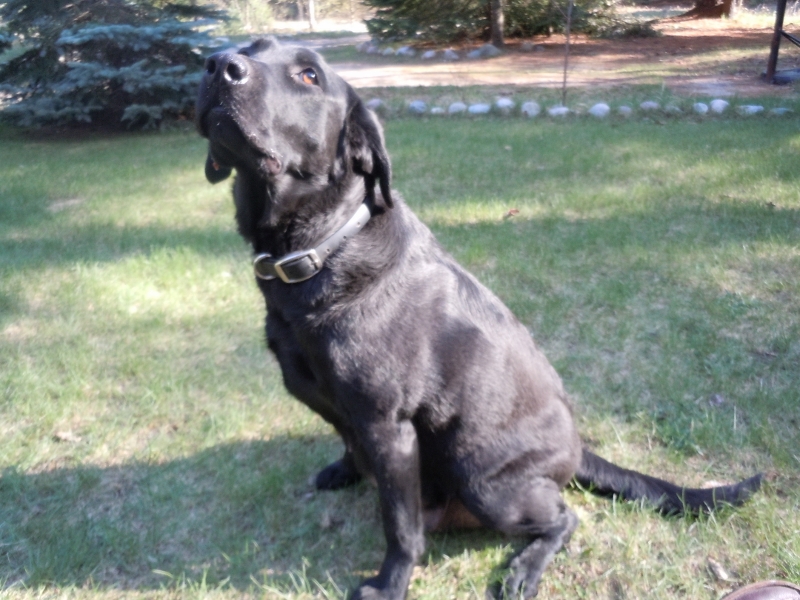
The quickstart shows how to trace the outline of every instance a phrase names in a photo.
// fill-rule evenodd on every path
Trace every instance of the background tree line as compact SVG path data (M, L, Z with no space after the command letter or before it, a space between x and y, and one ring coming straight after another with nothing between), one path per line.
M312 30L317 19L330 18L365 20L372 37L382 40L457 42L491 39L502 46L503 36L529 36L562 30L566 0L323 0L205 0L50 0L0 0L0 118L25 126L86 123L135 128L155 127L169 120L190 118L205 56L231 41L218 38L222 34L253 34L265 31L274 20L306 20ZM599 34L620 26L613 13L613 0L574 0L573 30Z
M406 39L413 38L441 42L455 42L476 39L491 40L496 46L502 46L506 37L527 37L564 31L567 0L440 0L433 2L422 0L365 0L366 4L374 9L374 16L366 21L369 31L376 37L383 39ZM572 30L595 35L623 35L626 24L616 17L614 11L614 0L574 0L574 10L572 16Z

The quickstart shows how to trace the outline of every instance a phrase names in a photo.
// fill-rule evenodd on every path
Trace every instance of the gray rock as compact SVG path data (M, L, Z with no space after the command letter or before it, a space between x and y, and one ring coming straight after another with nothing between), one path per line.
M709 110L709 107L706 103L698 102L693 104L693 111L699 115L703 115L707 114Z
M474 59L487 58L491 58L499 55L503 52L496 47L491 44L485 44L478 48L471 51L467 54L467 58Z
M640 109L646 111L652 111L660 109L660 104L655 101L645 101L640 104Z
M408 46L404 46L396 50L396 56L409 57L413 57L416 55L416 51L412 47Z
M683 111L682 111L680 107L674 104L670 104L666 106L665 105L664 111L669 114L675 115L682 114Z
M621 105L617 110L618 114L623 117L629 117L631 116L633 112L632 108L626 105Z
M548 114L552 117L563 117L570 113L570 109L569 108L559 105L547 109Z
M541 111L541 107L537 102L533 101L530 101L523 103L520 110L522 114L530 118L537 116Z
M427 105L424 101L418 100L414 100L409 103L408 108L409 112L416 114L424 114L427 110Z
M485 58L489 58L499 56L503 52L492 44L485 44L480 48L481 56Z
M738 107L740 114L748 116L757 114L764 111L764 107L760 105L743 105Z
M720 99L715 99L711 101L710 106L711 111L717 114L721 114L729 107L729 103L727 101Z
M469 105L468 112L471 114L486 114L490 112L491 108L491 104L480 103Z
M446 60L451 61L459 60L460 58L459 54L455 51L450 48L445 50L443 54L443 58Z
M514 101L509 98L505 97L501 97L496 101L495 105L502 115L509 115L516 105Z
M385 56L391 56L395 55L395 53L394 49L388 47L379 53L382 55Z
M371 110L376 111L385 105L382 100L378 98L374 98L366 102L366 107Z
M430 114L436 115L440 115L445 114L445 110L444 108L439 106L431 107Z
M467 105L461 102L454 102L449 106L448 111L449 114L459 114L465 112L467 109Z
M533 43L529 41L524 41L520 46L520 51L525 52L532 52L534 48L534 44Z
M604 118L608 116L610 112L610 107L605 103L597 103L590 108L588 112L591 115L597 118Z
M786 70L782 70L775 73L773 79L773 83L777 84L782 85L790 84L800 80L800 69L790 69ZM764 73L762 76L766 74Z
M422 54L421 58L427 60L435 59L439 53L435 50L428 50Z
M770 114L778 116L782 116L794 112L790 109L785 107L777 107L770 110Z

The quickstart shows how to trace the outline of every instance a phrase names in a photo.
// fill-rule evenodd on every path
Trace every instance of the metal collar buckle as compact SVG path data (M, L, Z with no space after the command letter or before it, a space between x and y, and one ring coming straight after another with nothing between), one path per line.
M321 271L323 263L315 249L293 252L273 261L271 255L267 253L256 256L253 262L254 270L256 277L269 281L278 277L285 283L298 283L309 279ZM286 272L294 266L300 266L301 261L309 261L310 270L297 276ZM269 272L273 269L275 274Z
M257 278L267 281L278 278L285 283L298 283L309 279L317 274L322 270L324 261L338 248L346 241L354 236L364 227L371 217L371 213L368 205L365 201L342 227L315 248L293 252L277 259L267 253L263 253L256 256L253 262L254 271Z

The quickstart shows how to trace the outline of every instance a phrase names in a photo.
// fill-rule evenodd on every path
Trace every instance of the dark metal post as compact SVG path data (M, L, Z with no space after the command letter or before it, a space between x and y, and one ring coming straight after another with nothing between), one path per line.
M778 0L776 8L776 17L775 26L765 78L768 83L772 83L775 75L782 32L787 0Z

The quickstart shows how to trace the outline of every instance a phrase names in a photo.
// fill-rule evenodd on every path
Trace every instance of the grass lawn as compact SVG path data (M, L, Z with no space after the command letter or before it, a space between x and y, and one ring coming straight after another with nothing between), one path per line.
M191 132L64 140L25 138L3 133L0 148L0 595L9 598L338 598L379 565L384 549L375 489L366 484L337 493L315 493L308 479L342 451L332 429L285 393L276 363L263 348L264 307L251 275L248 249L235 232L229 185L210 186L203 177L204 142ZM574 398L580 428L589 446L615 462L691 485L730 481L762 470L768 474L765 490L744 507L701 518L663 518L638 505L616 503L571 489L564 493L583 523L542 579L540 598L716 598L739 584L765 578L800 579L800 117L743 120L595 122L530 120L392 120L387 123L387 141L394 161L395 185L448 249L512 308L553 361ZM519 541L483 531L432 536L409 593L414 599L480 598Z

